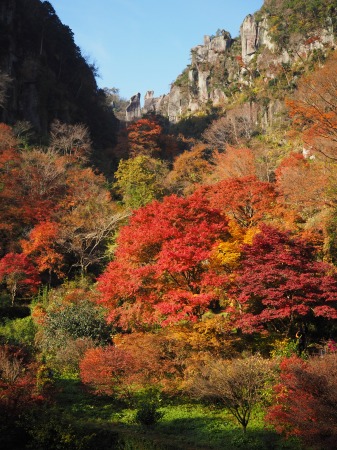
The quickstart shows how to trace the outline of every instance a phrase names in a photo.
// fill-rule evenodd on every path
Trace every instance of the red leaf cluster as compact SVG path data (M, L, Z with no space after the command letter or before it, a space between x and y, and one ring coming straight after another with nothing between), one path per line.
M114 261L110 263L106 271L99 279L98 287L102 295L102 303L108 307L110 320L122 323L124 315L133 315L135 320L141 320L145 323L158 323L166 324L184 319L193 321L202 314L212 298L212 286L207 286L206 274L210 271L209 261L212 249L217 242L228 235L227 221L219 211L210 207L208 200L198 193L184 199L173 195L164 199L162 203L154 202L135 212L128 225L122 228L118 238L118 245Z
M288 326L299 318L309 318L311 314L337 319L337 278L335 273L330 273L332 267L322 262L317 261L313 248L307 243L297 238L292 238L290 234L266 225L260 225L261 232L254 237L253 244L244 246L242 267L236 280L235 294L240 307L240 317L239 322L241 326L249 328L273 322L281 326L281 322L285 321Z

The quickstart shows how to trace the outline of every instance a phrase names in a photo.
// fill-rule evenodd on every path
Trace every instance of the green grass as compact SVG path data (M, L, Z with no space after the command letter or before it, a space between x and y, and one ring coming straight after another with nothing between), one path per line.
M230 414L222 408L185 401L166 402L160 409L164 414L162 420L153 427L143 427L135 423L135 408L107 397L98 397L89 394L76 379L63 380L58 381L58 407L62 409L63 413L71 422L86 428L94 426L105 430L112 430L118 433L121 438L120 446L117 450L228 450L240 449L251 450L265 450L269 449L282 450L299 450L300 446L295 442L286 442L272 430L265 427L262 411L256 411L248 426L247 432L244 436L241 428Z

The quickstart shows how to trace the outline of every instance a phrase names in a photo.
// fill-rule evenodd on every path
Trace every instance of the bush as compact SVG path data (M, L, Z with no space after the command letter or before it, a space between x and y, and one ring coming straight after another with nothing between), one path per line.
M111 329L105 322L102 309L97 307L94 303L88 300L84 300L79 302L62 305L56 310L48 312L46 318L44 330L47 338L52 340L58 332L75 339L78 338L90 338L101 343L106 343L109 341L111 333ZM62 345L61 341L59 344Z
M275 426L275 430L288 436L298 436L310 447L328 450L336 449L337 435L337 381L336 377L337 369L337 354L333 353L320 357L314 357L306 361L294 356L283 360L281 364L280 383L275 386L275 400L267 415L267 420Z
M49 365L51 365L53 369L65 375L73 376L79 374L79 363L83 358L87 350L96 346L95 342L89 338L80 338L76 339L68 339L67 343L65 346L58 348L55 352L53 356L49 361Z
M142 425L147 426L151 426L156 424L160 420L161 420L164 414L163 412L158 411L160 404L160 396L158 392L154 389L150 389L144 393L144 397L139 403L135 418L136 422Z
M96 394L101 395L109 395L119 397L128 397L130 393L130 387L133 381L132 371L134 370L135 362L130 354L119 347L107 346L88 349L80 363L80 374L81 380L84 384L93 389Z
M31 317L24 317L26 318L11 320L6 320L4 325L0 326L0 335L3 341L10 344L16 345L23 344L29 347L34 346L35 335L37 329Z
M268 386L274 375L274 369L272 363L268 360L264 359L258 355L254 355L246 358L229 360L221 359L211 359L200 362L200 366L187 373L188 387L189 392L197 398L203 399L208 399L215 403L220 403L234 416L245 433L253 410L258 404L263 403L268 395Z

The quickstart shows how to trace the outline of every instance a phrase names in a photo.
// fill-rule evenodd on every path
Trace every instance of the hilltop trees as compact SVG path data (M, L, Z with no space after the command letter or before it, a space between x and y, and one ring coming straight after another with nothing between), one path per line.
M266 0L262 8L262 12L267 13L270 29L272 39L278 44L280 48L286 48L292 35L300 32L306 38L312 37L312 34L315 29L326 26L327 18L331 17L334 23L334 16L333 12L336 5L335 0L286 0Z

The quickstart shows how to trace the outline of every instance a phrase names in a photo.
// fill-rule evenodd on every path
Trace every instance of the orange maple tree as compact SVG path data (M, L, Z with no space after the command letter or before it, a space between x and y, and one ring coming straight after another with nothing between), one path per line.
M271 183L259 181L255 176L248 176L240 178L229 178L210 186L200 187L200 194L206 196L209 200L211 206L218 208L232 218L242 227L248 228L256 226L258 222L269 217L274 207L276 199L276 195L274 187Z
M160 150L159 143L159 139L162 132L162 128L155 119L150 118L148 119L140 119L128 126L127 131L130 156L144 155L151 156L155 156Z
M29 239L20 241L24 253L31 258L41 274L46 271L49 273L49 283L51 280L51 275L53 271L59 275L62 275L61 269L63 256L56 248L56 242L59 235L59 226L56 222L46 221L38 224L33 228L29 234Z
M291 117L303 132L303 137L308 150L314 153L323 155L330 159L337 160L336 146L337 138L337 82L335 74L337 69L337 55L335 51L323 67L315 71L306 77L303 77L299 83L298 91L294 99L287 99L286 103L289 108Z

